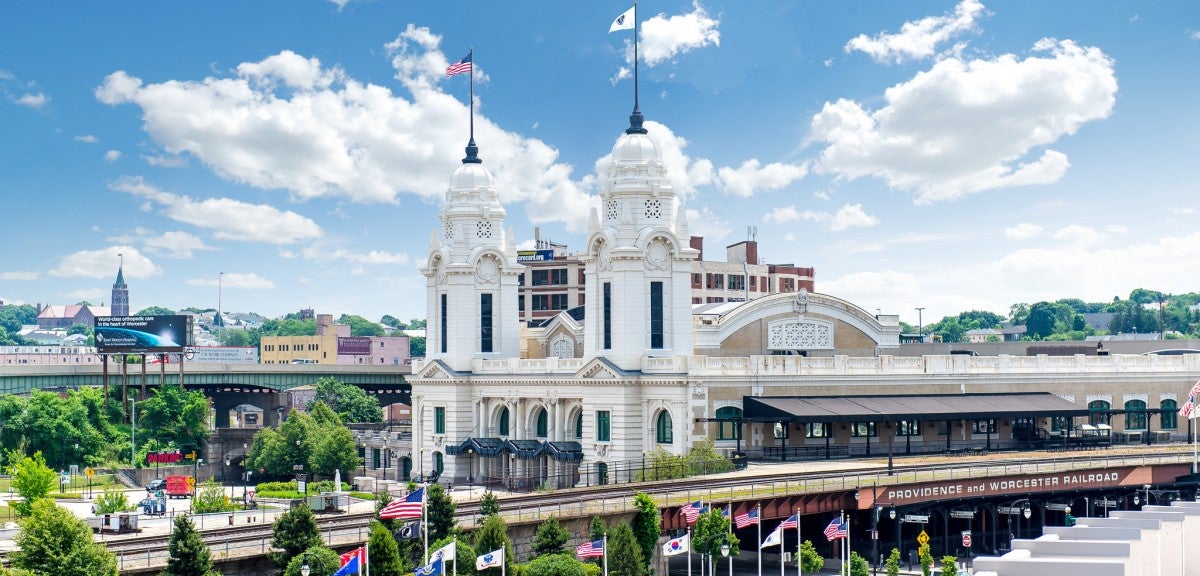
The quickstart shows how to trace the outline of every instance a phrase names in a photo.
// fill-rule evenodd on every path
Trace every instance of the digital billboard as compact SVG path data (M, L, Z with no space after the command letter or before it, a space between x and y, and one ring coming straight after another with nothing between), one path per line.
M95 318L94 337L98 353L103 354L174 353L181 352L191 339L191 315L162 315L160 316L101 316Z
M517 253L517 262L550 261L554 259L554 255L553 250L519 250Z
M371 337L339 337L337 340L337 355L371 355Z

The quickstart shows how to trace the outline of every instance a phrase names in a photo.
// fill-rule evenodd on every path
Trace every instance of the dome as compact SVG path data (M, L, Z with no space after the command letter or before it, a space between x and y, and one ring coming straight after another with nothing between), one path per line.
M451 177L450 182L450 190L475 190L494 187L494 179L490 171L480 163L464 163L458 167Z
M661 161L661 155L653 140L647 134L635 133L624 133L617 141L612 151L612 160L617 163L645 163L651 161Z

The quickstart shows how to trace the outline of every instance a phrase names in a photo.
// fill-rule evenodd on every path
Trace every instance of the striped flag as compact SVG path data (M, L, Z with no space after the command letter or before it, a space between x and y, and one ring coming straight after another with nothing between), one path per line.
M601 540L589 541L583 543L577 547L576 553L577 557L581 559L593 557L603 557L605 553L604 548L604 542L602 538Z
M758 524L760 519L758 509L756 508L735 516L734 521L737 529L741 529L754 524Z
M382 519L395 519L399 518L406 519L421 518L424 504L425 486L407 495L404 499L391 502L380 511L379 517Z
M776 528L780 530L785 529L792 529L797 528L797 524L798 518L796 514L793 514Z
M468 73L472 71L472 54L470 53L458 61L448 66L446 70L446 76L448 77L463 73Z
M696 522L702 510L702 506L701 501L695 501L680 508L679 513L684 515L685 517L686 524L690 526Z
M847 537L847 527L840 516L834 518L824 531L824 536L830 541Z

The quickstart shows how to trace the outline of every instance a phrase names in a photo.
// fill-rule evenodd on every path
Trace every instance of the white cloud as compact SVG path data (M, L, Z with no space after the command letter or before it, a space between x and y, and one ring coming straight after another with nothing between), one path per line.
M699 210L695 209L686 209L685 213L688 223L688 230L690 235L699 236L714 242L719 242L733 230L728 221L722 218L706 207Z
M111 149L106 151L104 155L104 159L109 162L114 162L118 160L122 157L122 153L119 150Z
M73 253L62 258L56 267L48 271L51 276L66 277L105 278L114 277L123 257L123 273L128 278L145 278L161 275L162 271L151 259L143 255L135 247L119 245L97 250L86 250Z
M1042 54L1021 60L1010 54L987 60L945 59L906 82L887 89L882 107L872 112L846 99L826 103L812 121L812 140L826 143L815 168L848 179L871 176L885 180L892 188L912 192L918 204L954 199L980 191L1054 182L1061 178L1069 164L1064 153L1043 148L1091 121L1109 116L1118 90L1112 61L1097 48L1081 47L1070 41L1040 40L1033 50Z
M275 289L275 283L254 273L227 273L210 277L191 278L185 281L188 285L216 287L220 285L222 289L230 288L237 289Z
M860 35L850 40L844 47L845 52L858 51L865 53L878 62L886 63L891 62L899 63L909 59L927 58L935 54L938 45L961 33L975 29L975 20L985 12L983 4L976 0L963 0L953 11L942 16L930 16L917 21L904 22L898 34L889 34L882 32L873 38L864 35Z
M692 12L673 16L667 16L661 13L645 21L641 25L639 56L646 66L652 67L669 60L680 54L710 45L719 46L720 34L717 28L721 22L709 16L703 7L696 0ZM627 53L627 62L632 64L632 48Z
M1108 233L1117 235L1124 234L1128 233L1128 229L1126 226L1114 224L1110 224L1105 226L1104 230Z
M67 296L76 301L87 301L93 304L99 304L101 300L111 295L111 292L107 292L103 289L95 288L89 289L78 289L66 293Z
M155 155L143 155L142 158L151 166L173 168L184 167L188 165L186 158L179 156Z
M96 136L91 134L85 135L78 135L73 138L76 142L91 143L96 143L100 140Z
M0 272L0 280L11 281L34 281L38 280L40 276L38 272Z
M378 250L371 250L365 253L357 253L344 249L325 250L319 247L310 246L303 249L300 254L307 259L317 261L337 261L370 265L405 265L409 263L408 255L400 253L394 253Z
M351 0L328 0L333 4L337 6L339 11L343 9Z
M813 197L817 199L827 201L831 199L831 197L829 193L825 191L818 190L813 192Z
M690 157L684 152L689 142L682 137L675 135L670 128L658 122L647 120L644 124L649 136L657 145L662 160L677 195L683 202L696 196L698 188L712 184L717 178L712 162L707 159ZM594 167L594 174L603 174L611 160L611 152L596 160ZM586 182L593 182L590 177Z
M1200 31L1195 31L1190 34L1190 38L1194 40L1200 40Z
M1092 228L1080 225L1068 225L1056 231L1053 236L1054 239L1062 241L1079 246L1088 246L1097 244L1107 239L1107 235Z
M198 201L185 196L164 192L136 177L122 179L111 185L112 189L146 198L152 203L162 206L164 214L176 221L213 231L215 237L221 239L283 245L322 237L322 230L315 222L294 212L279 210L266 204L252 204L228 198L212 198Z
M783 188L804 177L807 173L807 166L782 163L771 163L763 167L757 159L749 159L736 169L723 167L717 172L723 191L741 197L752 197L756 192L776 190Z
M1027 240L1038 236L1042 234L1044 230L1041 226L1035 224L1022 222L1010 227L1004 229L1004 236L1009 239L1020 241Z
M195 251L206 251L215 249L205 244L199 237L181 231L164 232L161 236L153 236L142 239L142 244L148 252L160 255L166 258L179 259L192 259Z
M832 231L837 232L852 228L873 227L879 224L879 219L866 213L862 208L862 204L845 204L835 213L809 210L799 211L793 206L775 208L762 219L769 224L780 224L788 222L802 220L815 222L825 225Z
M17 103L21 105L36 109L40 109L49 101L49 97L42 93L35 94L25 93L16 100Z

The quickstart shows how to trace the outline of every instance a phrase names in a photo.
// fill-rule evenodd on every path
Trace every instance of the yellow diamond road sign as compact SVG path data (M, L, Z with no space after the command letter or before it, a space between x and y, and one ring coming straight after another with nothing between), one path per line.
M926 532L923 529L917 537L917 542L923 546L929 542L930 538Z
M91 467L86 467L84 471L84 472L86 476L90 477L94 476L95 472L94 471Z

